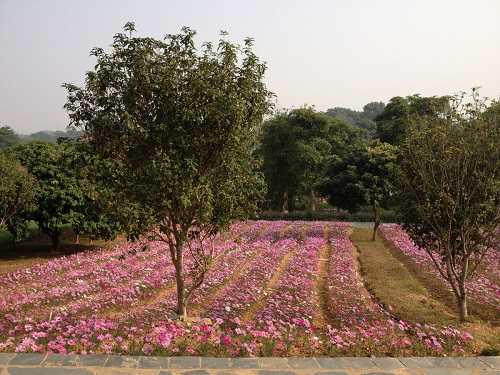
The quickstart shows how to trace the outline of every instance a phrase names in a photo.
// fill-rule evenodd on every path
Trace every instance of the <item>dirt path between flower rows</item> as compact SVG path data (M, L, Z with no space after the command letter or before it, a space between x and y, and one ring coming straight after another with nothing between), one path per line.
M317 301L316 305L317 307L313 322L313 327L321 329L329 325L334 325L336 316L335 307L330 298L327 278L330 266L330 261L332 253L331 247L329 240L326 245L322 250L318 264L317 282L316 283ZM329 236L329 227L326 225L324 232L324 237L328 240Z

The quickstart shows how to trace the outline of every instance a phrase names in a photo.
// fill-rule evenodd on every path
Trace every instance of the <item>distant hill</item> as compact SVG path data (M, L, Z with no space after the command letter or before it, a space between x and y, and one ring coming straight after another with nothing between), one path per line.
M67 138L71 140L75 140L79 138L83 133L82 131L71 130L65 131L53 131L47 130L41 131L27 135L18 135L21 141L26 142L32 140L43 140L52 142L56 143L59 138Z

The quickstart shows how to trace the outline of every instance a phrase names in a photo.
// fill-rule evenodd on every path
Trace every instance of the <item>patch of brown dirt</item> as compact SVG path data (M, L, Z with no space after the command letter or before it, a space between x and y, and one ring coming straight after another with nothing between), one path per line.
M315 328L324 329L328 324L335 325L336 319L335 309L330 297L327 278L330 266L331 250L331 245L328 243L323 249L318 264L318 274L316 286L317 296L317 301L316 306L318 306L314 319L313 324ZM329 229L326 225L324 233L325 238L328 239L329 235Z

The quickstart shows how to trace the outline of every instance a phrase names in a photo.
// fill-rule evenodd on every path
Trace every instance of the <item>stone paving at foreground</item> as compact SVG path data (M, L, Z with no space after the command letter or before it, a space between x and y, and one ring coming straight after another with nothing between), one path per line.
M225 358L191 357L156 357L103 355L21 354L9 353L0 353L0 374L19 375L307 375L401 375L405 374L418 375L500 375L500 357L423 357L377 358L355 357L320 358Z

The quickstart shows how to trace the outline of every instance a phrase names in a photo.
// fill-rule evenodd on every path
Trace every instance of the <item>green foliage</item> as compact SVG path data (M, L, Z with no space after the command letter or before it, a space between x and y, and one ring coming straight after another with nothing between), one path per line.
M372 102L367 104L366 104L361 112L346 108L338 107L328 109L325 114L331 117L349 122L352 125L364 130L368 139L375 135L376 125L373 120L375 116L382 112L385 106L385 104L381 102Z
M28 213L35 208L35 180L19 162L0 153L0 228L14 223L16 216Z
M21 142L19 138L11 128L7 126L4 126L0 128L0 150L1 150L5 148L14 146Z
M127 23L125 30L128 34L116 34L110 54L97 47L91 52L97 59L95 70L87 73L85 88L65 84L69 94L66 107L73 125L84 130L83 142L88 152L100 159L98 176L104 176L116 199L123 203L120 214L128 219L127 232L132 239L157 227L156 235L167 243L177 272L179 314L185 314L185 303L189 296L184 282L186 275L183 269L183 243L201 240L202 235L212 236L221 230L228 228L233 219L245 218L255 210L264 189L262 176L257 172L258 164L250 155L255 145L256 128L271 108L270 101L272 95L266 88L263 81L265 66L252 51L253 40L248 37L242 47L231 44L223 38L215 49L211 43L205 43L200 51L195 48L193 29L185 28L177 35L167 35L165 41L133 37L134 23ZM198 253L196 272L204 270L206 257ZM203 272L192 274L194 287L202 280Z
M401 172L397 197L399 210L406 228L414 241L428 252L442 276L448 281L454 292L460 308L461 320L467 320L466 293L466 280L470 278L486 251L499 248L500 200L500 118L496 101L489 107L484 99L479 98L477 90L473 90L471 103L462 105L463 95L453 98L451 110L446 118L429 115L416 119L410 125L407 136L400 147Z
M268 207L274 210L281 210L286 209L293 211L295 198L302 195L307 195L312 203L314 203L314 187L321 177L325 165L332 159L341 157L354 144L361 141L361 133L344 121L336 120L324 114L315 112L314 108L304 108L280 113L263 123L261 130L261 144L256 154L264 160L262 169L268 186Z
M319 184L319 190L329 197L329 202L332 206L356 212L363 206L375 204L380 205L387 201L392 189L392 182L397 169L396 158L396 148L392 145L375 140L354 149L342 159L333 161L328 168L327 177Z
M380 222L378 207L387 202L393 189L392 184L397 170L396 155L396 147L376 140L353 149L343 158L339 160L333 160L329 166L325 179L319 183L318 190L325 195L332 206L353 212L357 212L362 206L370 205L373 210L373 220L376 224L373 238L375 239L376 230Z
M19 161L35 179L36 183L33 189L37 208L22 216L25 221L33 220L38 224L43 233L47 234L52 240L54 249L58 247L60 231L62 224L71 223L77 209L82 203L84 197L77 175L68 162L68 152L69 144L57 144L46 141L33 141L26 143L20 144L10 149L9 153Z
M405 131L412 122L423 116L436 118L445 116L449 110L449 96L437 97L422 97L419 95L412 95L405 98L401 97L393 97L381 113L375 116L374 120L377 128L376 133L381 142L391 143L389 144L397 145L402 142L405 135Z

